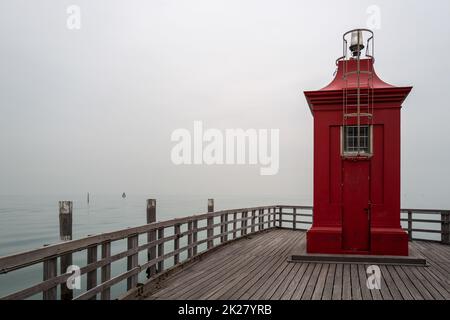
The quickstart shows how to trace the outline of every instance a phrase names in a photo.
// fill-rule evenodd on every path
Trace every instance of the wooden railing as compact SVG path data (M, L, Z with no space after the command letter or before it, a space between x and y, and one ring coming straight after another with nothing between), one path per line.
M42 292L42 298L46 300L54 300L60 298L68 298L63 296L58 297L58 286L62 287L60 292L66 291L68 281L74 272L57 272L59 260L61 270L67 270L63 264L63 260L75 253L83 251L86 256L87 264L79 269L79 276L86 275L86 291L73 298L77 300L86 299L96 299L99 294L101 299L107 300L111 298L111 287L123 281L127 281L127 291L137 287L139 274L146 272L149 278L156 277L165 271L165 264L169 259L173 259L173 265L177 266L192 259L203 252L236 239L271 228L276 227L276 206L270 206L214 212L167 221L151 223L146 225L64 242L29 251L0 258L0 273L7 273L33 265L43 264L43 281L30 287L8 295L1 299L26 299ZM127 270L111 278L111 264L122 259L127 259ZM111 247L113 242L127 240L127 250L111 255ZM138 254L147 250L147 261L139 265ZM173 243L173 250L165 252L166 243ZM140 243L139 235L147 235L145 243ZM97 269L101 269L101 280L97 281ZM181 247L180 242L184 237L187 241L185 246ZM182 252L187 252L186 259L180 259ZM101 250L101 258L97 259L99 246ZM171 235L165 234L169 229L173 230ZM204 244L206 248L202 251L198 249Z
M450 211L439 209L435 210L429 209L401 209L402 216L401 221L404 225L403 228L408 233L410 241L415 240L435 241L445 244L450 244ZM279 227L307 231L312 223L312 215L313 207L309 206L277 206L278 214L277 219ZM424 227L416 226L418 224L426 225ZM425 215L427 218L420 217Z
M171 269L194 260L199 256L231 241L273 228L290 228L294 230L308 230L312 222L312 206L282 206L270 206L213 212L161 222L156 222L145 225L64 242L0 258L0 273L4 274L30 266L42 264L43 281L29 287L3 297L2 299L25 299L41 293L44 300L67 299L99 299L106 300L111 299L111 287L126 280L126 292L140 287L139 276L145 273L150 280L159 277ZM442 243L449 244L450 210L427 210L405 209L401 211L408 216L401 220L407 223L407 230L412 241L414 232L423 233L440 234ZM87 263L79 269L79 276L86 275L86 290L75 297L67 293L67 281L74 275L70 269L66 273L67 261L72 261L72 255L80 252L85 255ZM111 278L111 263L126 259L126 270ZM415 228L413 223L426 223L441 224L440 230ZM112 243L126 240L126 250L111 254ZM416 214L441 215L441 220L415 218ZM139 256L140 252L147 252L146 259L140 263ZM165 252L168 243L173 245L169 252ZM170 260L172 267L167 269L165 265ZM97 269L100 269L100 282L97 278ZM101 255L98 259L99 246ZM60 266L58 274L58 261Z
M415 209L401 209L402 216L401 221L408 223L404 229L408 232L410 241L415 240L423 240L436 241L445 244L450 244L450 210ZM419 227L414 225L419 223L423 225L436 226L436 228ZM426 237L415 236L416 233L426 235ZM424 215L426 218L419 217Z

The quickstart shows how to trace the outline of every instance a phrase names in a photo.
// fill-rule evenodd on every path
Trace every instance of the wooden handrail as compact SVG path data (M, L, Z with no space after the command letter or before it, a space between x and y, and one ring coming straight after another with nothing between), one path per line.
M450 210L434 209L400 209L402 214L407 214L407 218L400 218L401 222L407 222L407 227L403 229L408 232L410 241L411 240L436 241L445 244L450 244ZM305 230L307 229L295 227L299 224L310 225L313 222L295 219L292 217L312 217L312 213L313 207L303 206L289 206L283 205L276 207L281 208L278 221L282 228L286 223L293 224L291 229L300 230ZM440 230L435 229L417 228L413 227L413 223L421 223L440 224L441 226ZM439 234L441 235L441 240L431 240L424 238L413 237L413 233L417 233L434 235ZM415 214L424 215L434 215L439 216L439 219L430 219L416 218ZM297 211L298 209L311 212L310 214L300 213ZM290 208L291 212L282 211Z
M40 263L44 264L44 280L34 285L6 296L1 299L25 299L43 291L43 299L57 299L57 286L62 285L73 275L62 270L60 274L56 274L57 261L66 255L76 252L85 251L87 255L87 265L80 267L80 275L87 275L87 289L74 299L95 299L100 293L102 299L110 299L110 287L123 281L127 281L127 290L134 289L138 281L138 274L150 269L148 276L153 278L165 272L164 262L172 258L174 266L190 261L200 254L216 248L215 240L220 239L219 245L271 228L282 228L291 223L294 230L307 230L301 226L311 225L313 206L303 206L276 205L260 207L217 211L159 222L154 222L144 225L68 241L0 258L0 273L6 273ZM400 220L408 223L407 228L411 241L413 232L441 234L441 243L449 244L450 210L402 209L400 213L408 213L407 217ZM111 264L122 259L127 261L123 272L111 278ZM111 254L111 244L127 238L127 248L122 252ZM413 222L441 224L441 230L417 228L413 226ZM441 214L441 220L415 218L414 214ZM148 251L148 260L140 265L138 260L139 252ZM173 250L164 253L164 243L173 242ZM139 235L148 234L146 243L139 243ZM173 235L164 236L164 229L173 228ZM207 249L198 253L198 247L204 244ZM180 240L187 236L186 244L182 246ZM101 269L101 279L97 279L97 269ZM205 226L198 227L199 221L206 221ZM187 252L187 257L183 258L182 252ZM207 236L198 236L203 231ZM101 246L101 256L97 255ZM185 224L186 230L180 231Z
M61 270L61 274L57 275L55 267L58 259L73 252L86 251L88 259L86 265L80 268L80 276L87 273L87 290L74 299L95 299L100 292L103 300L110 298L109 287L126 280L128 290L136 287L139 273L156 266L156 272L161 274L164 270L164 262L172 258L174 265L183 263L180 258L180 253L187 251L189 260L198 255L197 248L203 244L208 244L208 251L215 247L214 240L220 238L222 243L227 242L229 237L233 236L231 241L247 234L264 230L271 222L272 210L275 206L262 207L227 210L174 219L167 221L150 223L145 225L64 242L3 257L0 257L0 273L6 273L40 263L45 263L44 281L32 286L6 296L1 299L24 299L41 292L44 292L44 299L56 299L56 286L64 284L72 275ZM111 278L110 273L112 262L127 258L127 267L123 273ZM157 248L157 255L148 259L142 266L138 264L138 254L142 251L147 251L153 248ZM127 239L127 250L111 255L111 242ZM139 245L139 235L151 233L156 231L157 237L147 237L147 243ZM164 244L170 241L174 242L173 250L164 253ZM181 237L188 237L188 244L180 249L180 241ZM174 234L170 236L163 236L166 228L174 228ZM258 212L258 221L253 221L248 212ZM209 221L206 227L198 227L198 222L203 220ZM102 271L102 278L99 284L97 277L97 271L100 267ZM207 231L207 237L198 239L198 233ZM102 247L102 256L98 259L98 246ZM186 223L188 229L182 232L180 227ZM221 230L218 235L215 231L218 226ZM213 221L218 217L222 217L220 222ZM234 219L228 219L231 214Z

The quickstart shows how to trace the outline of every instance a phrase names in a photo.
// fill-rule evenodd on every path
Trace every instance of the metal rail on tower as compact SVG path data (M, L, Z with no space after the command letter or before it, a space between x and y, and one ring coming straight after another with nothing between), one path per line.
M356 127L357 139L356 156L359 157L364 154L361 144L361 127L366 126L370 127L373 123L373 111L374 103L373 84L374 70L373 66L374 60L374 35L372 31L367 29L356 29L346 32L343 36L343 56L337 59L336 63L339 64L339 61L343 61L343 71L342 76L344 81L343 96L343 126L344 130L350 123ZM356 68L349 69L350 61L352 65L356 64ZM364 44L364 35L367 39L366 46ZM347 39L350 35L350 47ZM361 59L364 50L365 59Z

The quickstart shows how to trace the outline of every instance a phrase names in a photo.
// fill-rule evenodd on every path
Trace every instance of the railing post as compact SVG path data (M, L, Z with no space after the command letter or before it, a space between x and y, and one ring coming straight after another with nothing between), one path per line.
M283 224L282 219L283 221L282 217L283 213L282 211L282 207L280 207L279 210L279 226L281 229Z
M147 224L150 224L156 222L156 199L148 199L147 202L147 210L146 212ZM148 261L150 261L156 258L156 246L153 246L148 249L147 256ZM156 241L156 230L153 230L147 233L147 242L149 243L155 241ZM156 274L156 264L154 264L149 267L146 272L147 272L147 278L149 278Z
M261 213L262 215L262 212L260 208L258 211L258 227L259 231L263 230L262 218Z
M252 210L251 217L252 217L251 220L251 233L254 233L255 231L256 215L254 214L256 214L255 210Z
M274 227L275 227L275 225L272 220L272 209L275 210L272 208L270 208L268 214L269 212L268 216L268 220L271 222L269 223L271 228Z
M441 214L441 235L442 243L447 245L450 244L450 212L446 211L442 211Z
M271 226L271 208L268 208L268 212L266 213L268 213L267 217L268 223L268 227L270 230Z
M60 238L61 241L68 241L72 240L72 232L73 220L72 216L73 209L73 205L72 201L59 201L59 216ZM63 274L67 272L68 267L72 265L72 253L68 253L60 257L60 273ZM73 290L69 289L66 283L62 283L60 286L61 292L61 300L73 300Z
M180 224L176 224L174 227L174 237L175 235L174 244L174 251L175 251L179 250L180 244ZM175 253L174 256L174 265L177 265L179 262L179 253Z
M233 239L236 239L237 235L237 212L234 212L233 215Z
M192 252L193 256L197 255L198 246L197 248L198 234L197 230L198 228L198 220L194 220L193 223L193 227L194 231L192 235L192 240L194 244L193 249L192 247Z
M213 218L209 217L207 219L207 248L208 250L212 248L213 246L213 239L211 239L213 236L213 231L214 231L212 226L213 224Z
M45 260L43 264L43 280L45 281L53 278L57 276L57 258L50 258L52 259ZM43 291L43 300L56 300L57 298L57 288L56 286L52 288L45 291Z
M227 242L228 240L228 213L224 215L224 229L223 229L225 234L224 237L224 242Z
M224 240L224 234L223 236L224 230L224 215L222 215L224 214L220 215L220 224L221 222L220 231L221 236L220 239L221 243L222 243L226 242Z
M164 242L162 241L164 238L164 228L160 228L159 230L158 228L158 240L161 241L158 245L158 258L162 258L164 255ZM162 260L158 262L158 265L157 272L160 273L164 270L164 260Z
M138 252L135 253L127 257L127 270L129 271L137 267L138 265ZM127 244L128 250L137 249L138 245L138 235L133 235L127 238ZM127 278L127 290L131 290L131 289L135 288L138 282L138 273Z
M213 246L213 240L209 238L212 238L214 233L213 225L214 219L213 217L208 217L207 220L207 239L208 237L207 244L207 248L208 250L212 248ZM214 211L214 199L208 199L208 213L213 213Z
M249 234L248 233L248 219L249 221L248 215L248 211L245 211L245 235Z
M97 271L96 269L87 273L87 290L89 290L97 286ZM97 245L93 245L95 246L88 247L87 250L87 263L88 265L97 261ZM91 300L96 300L96 295L94 295L94 296L89 299Z
M240 224L240 230L241 228L240 232L241 238L245 233L244 229L245 225L245 219L244 221L245 216L245 212L243 210L240 215L241 219Z
M260 211L261 217L261 229L264 230L265 228L265 219L264 212L265 214L265 209L261 209Z
M108 264L102 267L101 270L101 282L103 283L111 279L111 265L109 262ZM108 241L103 243L102 242L101 251L101 255L102 259L110 258L111 254L111 243L112 242ZM101 300L110 300L111 295L110 294L110 288L108 287L101 292Z
M188 221L188 228L187 245L188 243L187 257L188 259L192 258L193 254L193 248L191 247L193 243L193 221Z
M296 208L293 208L293 230L296 230L297 212Z
M412 226L412 211L409 210L407 213L408 217L408 222L407 220L408 228L408 237L409 241L411 241L413 240L412 231L413 227Z
M273 210L272 215L273 227L276 227L276 221L277 207L274 207Z
M261 212L259 208L257 211L257 225L258 231L261 231L261 218L260 216Z

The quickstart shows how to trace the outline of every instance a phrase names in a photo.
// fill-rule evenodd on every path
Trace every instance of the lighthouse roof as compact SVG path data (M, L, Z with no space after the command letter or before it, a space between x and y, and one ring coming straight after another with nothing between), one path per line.
M374 59L369 58L357 60L358 59L340 60L338 63L338 68L335 77L331 83L322 89L313 91L305 91L304 93L311 111L322 109L330 110L334 108L341 108L343 103L343 92L350 93L354 100L357 92L357 88L364 89L370 88L370 93L373 104L384 104L397 105L399 108L403 102L411 91L412 87L398 87L387 83L379 78L374 69Z
M346 88L354 88L357 86L358 76L357 72L358 68L358 59L351 59L349 60L340 60L338 63L338 68L334 80L327 86L321 89L321 91L336 90L340 90ZM379 78L374 69L374 59L370 58L359 60L360 80L360 87L363 88L394 88L395 86L388 84Z

